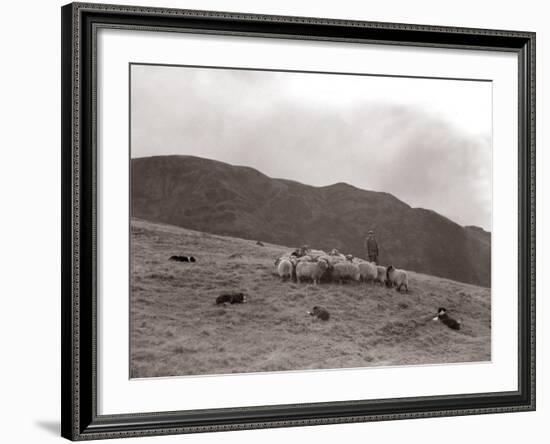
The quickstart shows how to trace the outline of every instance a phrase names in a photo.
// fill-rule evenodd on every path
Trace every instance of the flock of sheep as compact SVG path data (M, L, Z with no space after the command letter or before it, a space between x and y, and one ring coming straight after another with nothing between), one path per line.
M407 272L396 268L391 265L386 267L349 255L344 255L334 248L329 254L323 251L301 247L291 253L277 258L275 264L277 273L283 281L290 279L300 283L304 281L312 281L315 286L321 282L337 282L341 284L345 281L352 281L370 283L379 283L383 286L395 287L398 292L403 288L408 292L408 279Z

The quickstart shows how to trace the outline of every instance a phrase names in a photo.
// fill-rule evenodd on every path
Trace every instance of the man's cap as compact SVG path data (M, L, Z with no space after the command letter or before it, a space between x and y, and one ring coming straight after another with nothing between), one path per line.
M374 234L374 231L373 230L369 230L368 233L369 234Z

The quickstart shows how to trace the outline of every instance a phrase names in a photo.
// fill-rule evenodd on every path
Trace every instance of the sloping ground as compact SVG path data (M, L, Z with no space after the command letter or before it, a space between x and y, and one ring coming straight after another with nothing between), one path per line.
M132 378L200 374L212 374L417 364L490 361L490 289L410 272L409 294L400 294L394 290L367 284L322 284L317 286L281 281L274 273L274 259L291 248L268 244L260 246L253 241L215 235L134 219L131 226L130 368ZM249 303L224 306L215 306L215 299L222 291L242 290L248 294ZM463 330L454 331L431 319L440 305L446 307L452 316L462 320ZM328 322L315 321L305 312L318 304L329 310L331 317ZM167 260L173 254L194 255L197 263L180 263Z
M463 227L431 210L411 207L390 194L360 189L343 182L323 187L316 187L289 180L273 179L252 168L232 165L214 160L190 156L159 156L133 159L131 165L131 193L132 215L138 218L210 233L254 240L258 239L280 245L296 246L305 244L328 251L335 248L359 257L365 255L363 241L369 229L375 230L380 250L380 261L410 270L486 287L491 287L491 235L477 227Z

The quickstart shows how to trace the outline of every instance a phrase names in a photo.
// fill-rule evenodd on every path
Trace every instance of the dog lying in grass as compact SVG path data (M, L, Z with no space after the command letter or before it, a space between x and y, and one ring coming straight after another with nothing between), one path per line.
M329 312L325 309L321 307L317 306L313 307L312 311L308 311L308 314L313 317L324 321L328 321L330 317L330 316Z
M174 255L172 256L168 259L172 261L183 262L187 262L192 263L196 262L196 259L192 256L188 256Z
M446 325L448 327L454 330L460 330L461 326L461 322L460 320L456 320L452 318L447 314L447 310L443 307L440 307L438 310L437 316L432 319L434 321L439 321Z
M219 305L228 303L232 304L239 303L245 303L247 302L246 297L243 292L233 292L231 293L224 293L217 297L216 300L216 304Z

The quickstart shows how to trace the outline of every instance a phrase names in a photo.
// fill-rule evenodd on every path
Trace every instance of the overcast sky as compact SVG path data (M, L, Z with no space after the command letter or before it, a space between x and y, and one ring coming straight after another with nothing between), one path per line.
M492 108L492 86L490 82L262 71L133 65L131 75L131 154L133 158L157 155L178 154L193 155L252 167L271 177L291 179L317 187L344 181L363 189L389 192L411 206L431 209L462 225L475 225L491 230Z

